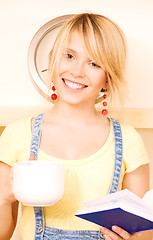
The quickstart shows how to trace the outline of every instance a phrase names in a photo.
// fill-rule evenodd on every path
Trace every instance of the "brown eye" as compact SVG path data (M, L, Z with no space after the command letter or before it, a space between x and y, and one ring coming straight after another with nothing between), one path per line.
M65 57L71 60L72 59L74 59L74 56L73 55L69 53L65 53Z
M90 63L91 66L100 68L100 66L93 62Z

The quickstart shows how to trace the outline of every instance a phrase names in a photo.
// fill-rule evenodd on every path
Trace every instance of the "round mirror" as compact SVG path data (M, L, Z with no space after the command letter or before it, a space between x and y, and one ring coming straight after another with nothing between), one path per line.
M42 95L46 98L51 102L53 102L51 99L51 92L46 85L47 77L47 71L49 60L49 54L52 48L53 44L58 32L60 29L61 25L71 17L74 15L64 15L59 17L58 17L48 22L39 29L32 39L29 47L28 56L28 67L34 83L36 87L40 93ZM96 103L100 101L103 94L104 93L101 93L97 96Z

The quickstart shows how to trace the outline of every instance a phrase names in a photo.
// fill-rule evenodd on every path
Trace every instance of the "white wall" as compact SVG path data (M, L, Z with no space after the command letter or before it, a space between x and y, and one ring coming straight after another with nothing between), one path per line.
M153 0L104 0L79 0L75 1L69 0L7 0L0 0L0 37L0 98L0 106L34 106L45 105L45 102L36 90L32 83L27 66L27 53L30 42L33 36L41 26L51 19L61 15L73 13L79 13L85 11L89 11L105 15L118 23L124 31L128 41L129 49L128 67L127 76L129 84L131 102L127 103L127 107L153 108L152 94L153 84L153 69L152 65L153 59L153 33L152 29L153 17Z

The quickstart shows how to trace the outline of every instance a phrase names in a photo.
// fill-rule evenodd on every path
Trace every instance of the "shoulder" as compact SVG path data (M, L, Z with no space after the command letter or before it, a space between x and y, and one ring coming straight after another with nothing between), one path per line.
M117 127L117 129L116 127L117 131L119 131L119 127L120 125L122 136L122 138L124 142L128 142L133 141L133 137L134 139L136 138L141 139L141 136L140 135L135 128L130 125L125 124L121 123L117 120L116 119L112 119L112 121L113 125Z
M122 137L123 141L123 145L124 149L128 149L128 152L131 148L132 151L136 151L139 147L141 149L142 145L144 150L144 147L145 149L143 140L141 136L138 132L133 126L125 124L119 124L121 125Z
M143 140L141 136L138 132L133 126L124 124L121 124L121 128L123 141L125 145L130 145L135 143L136 145L144 143L143 142Z
M144 164L149 163L148 153L147 153L145 145L143 140L141 136L135 128L129 125L121 124L122 133L123 145L123 158L125 165L126 172L130 172L134 170L138 167Z
M0 138L0 161L7 163L9 165L13 166L13 165L18 159L22 159L27 155L30 144L31 136L31 118L27 118L29 119L24 119L16 121L6 126Z
M122 134L125 136L130 137L134 135L139 135L139 134L136 129L132 126L131 125L123 124L121 122L120 126L121 125Z
M20 135L21 135L26 132L28 133L30 131L31 127L31 121L32 117L28 117L30 118L21 119L11 123L6 126L1 136L1 138L6 137L16 136L16 137Z

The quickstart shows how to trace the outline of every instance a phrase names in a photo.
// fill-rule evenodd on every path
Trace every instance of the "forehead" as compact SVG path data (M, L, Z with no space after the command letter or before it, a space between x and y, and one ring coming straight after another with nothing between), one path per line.
M81 53L85 55L89 55L88 52L88 48L85 44L83 37L76 29L75 31L73 31L70 35L69 39L66 45L66 48L72 50L76 52Z
M69 46L73 46L73 47L81 45L82 47L86 47L85 46L82 36L81 38L81 34L76 30L74 30L73 32L72 30L72 34L71 32L67 43L68 48Z

